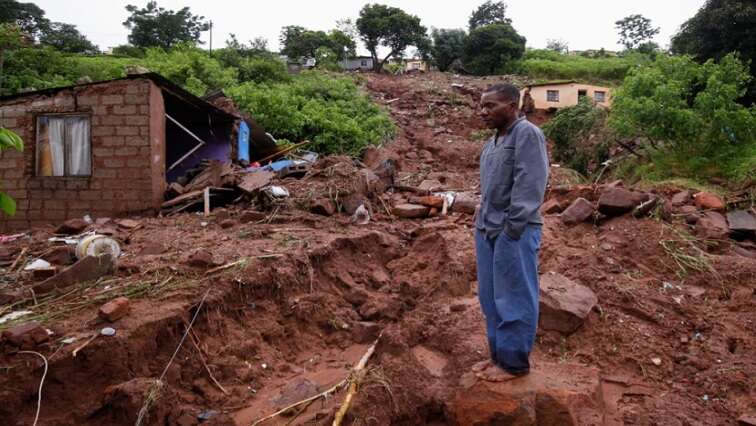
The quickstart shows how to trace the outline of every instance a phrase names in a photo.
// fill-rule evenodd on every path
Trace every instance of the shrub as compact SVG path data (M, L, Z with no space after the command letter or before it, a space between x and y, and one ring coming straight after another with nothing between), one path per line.
M381 143L393 136L394 128L390 118L363 94L350 77L340 77L315 71L308 71L295 76L290 83L245 83L227 91L240 108L251 113L260 124L277 137L293 141L311 140L307 148L323 153L344 153L356 155L367 145Z
M521 64L522 72L535 79L543 79L550 80L563 79L580 80L584 82L603 83L618 83L622 81L630 69L650 62L650 58L646 55L638 53L631 53L623 56L592 58L571 54L563 54L550 50L529 50L524 56Z
M257 57L245 58L240 61L239 70L239 80L242 82L253 82L257 83L272 82L288 82L290 79L285 63L276 57Z
M232 86L237 83L238 72L237 68L224 68L219 61L212 57L206 52L192 45L184 44L167 50L160 48L153 48L147 49L145 58L141 61L141 65L162 75L173 82L183 87L195 95L202 96L210 89L220 89Z

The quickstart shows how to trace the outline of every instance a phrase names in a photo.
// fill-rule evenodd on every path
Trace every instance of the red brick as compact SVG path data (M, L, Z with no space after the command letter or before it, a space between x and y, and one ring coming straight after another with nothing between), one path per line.
M77 102L79 106L90 106L98 104L100 101L99 96L95 94L90 94L92 95L79 95L77 98Z
M54 209L64 210L65 208L65 201L61 200L44 200L44 209L47 210L56 210Z
M123 146L125 142L125 138L122 136L107 136L100 139L103 146L111 147L122 146Z
M112 126L97 126L99 127L94 127L92 130L92 136L111 136L115 135L115 130L116 128Z
M113 156L115 152L113 148L93 148L92 152L94 156Z
M121 126L116 128L116 131L117 135L128 136L135 136L139 134L139 127L129 126Z
M99 168L94 170L93 175L96 178L116 178L116 171L111 169L107 169Z
M106 167L117 168L123 167L125 165L125 161L123 159L115 158L105 158L103 162Z
M149 126L142 126L138 129L140 129L140 135L145 136L149 136L150 134L150 130Z
M49 340L49 336L45 328L36 322L31 322L19 325L18 325L4 331L2 335L5 340L18 347L25 348L33 348L37 345L45 342Z
M124 96L120 95L104 95L101 99L101 103L105 105L110 105L123 104L124 102Z
M150 164L148 159L146 158L136 157L138 158L132 158L127 160L127 163L128 167L149 167Z
M132 105L117 105L119 106L114 106L113 110L114 114L121 115L131 115L136 114L137 110L136 106Z
M131 137L126 137L125 141L126 145L131 146L140 146L149 145L149 140L145 138L137 136L129 136Z
M101 306L98 313L101 318L110 322L114 322L128 314L130 310L129 298L124 297L119 297L108 302Z
M126 104L134 105L147 104L148 102L148 95L146 94L130 94L124 96L124 100Z
M89 186L89 179L85 178L68 178L65 187L69 190L74 190L87 189Z
M131 116L127 116L126 119L126 124L129 125L141 126L145 126L149 125L149 119L147 116L141 115L133 115Z
M81 191L79 194L79 199L82 200L100 200L102 199L101 192L99 191Z
M123 147L115 150L115 155L122 156L132 156L137 155L138 152L137 148L133 147Z
M101 121L101 125L112 126L119 126L124 124L125 120L125 118L121 116L109 115L100 117L99 118L100 123Z

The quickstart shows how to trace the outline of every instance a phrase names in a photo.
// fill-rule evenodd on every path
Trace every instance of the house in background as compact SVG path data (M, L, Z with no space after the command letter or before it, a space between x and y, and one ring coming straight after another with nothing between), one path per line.
M24 151L6 150L0 152L0 180L4 191L17 200L17 214L12 217L0 215L0 231L33 227L91 214L96 217L111 217L119 214L160 209L167 184L176 180L204 160L213 159L225 162L237 159L237 148L232 139L241 118L222 110L154 73L142 73L108 81L35 91L0 98L0 124L20 135L24 141Z
M428 72L429 68L426 62L421 59L416 59L412 58L405 61L405 72L413 72L417 71L422 72Z
M369 56L360 56L356 57L348 58L343 61L342 66L346 71L355 71L359 70L364 71L368 71L373 69L373 58Z
M569 106L577 105L579 99L583 97L587 97L593 100L597 104L607 107L611 107L611 88L578 83L575 81L564 81L560 82L555 82L529 85L521 91L521 100L528 90L533 100L536 109L557 109Z

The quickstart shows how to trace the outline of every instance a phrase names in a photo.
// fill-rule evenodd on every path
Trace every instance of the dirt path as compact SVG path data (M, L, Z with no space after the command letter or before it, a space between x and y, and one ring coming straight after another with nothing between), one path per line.
M139 285L146 290L132 298L130 314L112 324L96 319L101 300L86 292L64 306L80 306L44 323L55 334L39 348L50 360L39 424L131 425L178 344L204 292L211 289L191 333L170 366L146 424L197 425L198 416L209 419L202 424L243 425L339 383L372 342L383 333L345 424L355 425L534 424L736 424L735 418L756 408L755 261L726 251L706 257L713 270L682 272L659 241L679 241L675 226L662 221L623 216L598 223L565 227L556 215L546 215L540 272L557 272L594 291L599 302L574 334L540 330L534 355L534 372L525 379L503 385L489 385L470 378L470 366L486 357L485 334L477 301L470 215L462 214L410 220L389 216L385 207L406 201L407 194L384 194L380 200L371 198L372 221L363 226L351 224L347 215L322 216L307 212L315 200L353 182L358 171L350 160L336 158L325 161L319 178L283 182L292 192L292 202L275 209L260 223L245 218L245 205L217 211L210 220L191 214L139 220L141 228L120 234L128 240L116 278L95 288L99 295ZM376 101L385 104L400 127L394 142L365 156L368 166L388 157L397 161L401 185L415 185L432 178L447 187L473 192L477 189L477 157L486 134L473 112L480 89L493 81L433 74L398 77L367 75L367 88ZM0 357L0 415L11 425L32 423L43 363L7 350ZM329 424L344 396L344 391L314 403L301 413L289 413L263 424ZM568 202L580 196L596 201L598 188L563 185L556 171L548 198ZM215 265L247 259L235 267L207 275L208 265L190 261L208 254ZM73 352L106 324L118 330L114 337L98 337L73 356ZM34 233L30 249L44 250L49 229Z

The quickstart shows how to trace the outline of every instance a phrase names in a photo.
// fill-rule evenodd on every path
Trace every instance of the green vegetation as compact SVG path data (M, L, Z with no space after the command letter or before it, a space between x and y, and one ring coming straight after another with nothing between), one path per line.
M15 149L19 151L23 151L23 142L19 136L10 130L0 127L0 151L11 149ZM0 211L4 212L7 215L14 215L16 211L16 204L14 200L6 194L0 191Z
M636 52L629 53L619 56L610 56L593 58L574 54L564 54L551 50L529 50L524 55L520 65L522 73L536 80L556 80L560 79L577 80L588 83L615 85L620 83L631 68L651 63L652 59L647 55Z
M306 139L313 142L307 147L323 153L339 153L358 154L366 145L382 143L392 137L394 129L391 119L362 93L351 78L311 71L295 76L290 83L245 83L226 91L241 108L251 113L261 125L277 137L293 141L301 141Z

